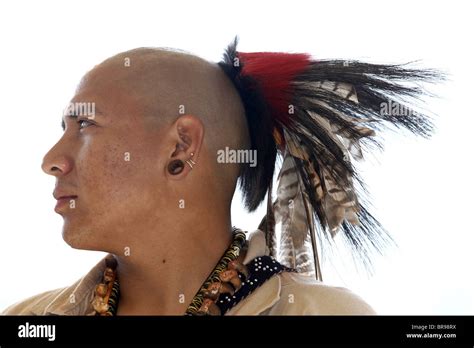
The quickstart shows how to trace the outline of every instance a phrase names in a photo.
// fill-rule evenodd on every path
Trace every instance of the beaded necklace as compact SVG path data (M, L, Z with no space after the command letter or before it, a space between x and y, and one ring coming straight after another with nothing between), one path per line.
M245 233L234 226L233 231L233 239L230 245L214 269L196 294L186 310L185 315L222 315L251 293L272 276L283 271L296 271L280 264L270 256L264 256L258 257L248 263L250 268L237 260L242 251L247 250L247 243ZM110 254L105 260L106 266L103 276L103 281L95 287L95 294L92 305L97 316L116 316L120 295L119 281L117 275L117 260Z

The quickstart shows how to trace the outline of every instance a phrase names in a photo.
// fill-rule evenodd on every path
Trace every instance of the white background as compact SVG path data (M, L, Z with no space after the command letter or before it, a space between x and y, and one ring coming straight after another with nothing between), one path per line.
M70 249L63 241L61 235L62 218L55 214L52 193L55 179L42 173L40 166L44 154L61 137L60 116L82 75L100 61L118 52L141 46L165 46L186 49L213 61L220 60L223 50L237 33L240 37L240 51L275 51L308 52L319 58L357 58L373 62L400 63L421 59L423 66L445 69L450 75L450 82L430 89L440 95L439 99L429 100L429 109L438 114L436 135L430 140L388 136L384 153L368 158L363 167L368 185L371 190L376 214L397 241L399 248L388 249L385 256L375 259L375 274L371 277L354 271L350 259L325 264L323 273L326 283L348 287L360 295L381 314L474 314L474 293L472 245L472 160L471 144L473 124L472 99L472 34L472 10L461 2L407 1L386 2L374 1L285 1L234 1L225 3L214 1L165 2L139 1L3 1L0 6L0 109L2 125L0 132L0 308L39 292L68 285L84 274L102 257L102 253ZM256 214L246 214L237 196L233 206L233 224L248 230L255 229L264 213L263 205Z

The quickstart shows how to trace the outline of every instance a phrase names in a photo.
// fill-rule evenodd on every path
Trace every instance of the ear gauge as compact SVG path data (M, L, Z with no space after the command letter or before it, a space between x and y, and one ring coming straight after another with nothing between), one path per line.
M184 167L184 162L180 160L172 160L168 165L168 169L169 173L173 175L177 175L181 173L183 171ZM192 170L194 165L196 165L196 162L194 161L190 158L191 159L186 160L186 162L190 167ZM193 157L195 153L191 153L191 157Z
M177 175L181 173L184 168L184 164L183 161L179 160L172 160L168 165L168 169L169 173L173 175Z

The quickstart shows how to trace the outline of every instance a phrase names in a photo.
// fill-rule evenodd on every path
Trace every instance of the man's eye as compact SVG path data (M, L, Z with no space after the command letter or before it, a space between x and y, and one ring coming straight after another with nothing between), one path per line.
M93 123L88 120L84 120L82 119L83 120L78 120L77 122L79 125L79 129L81 129L91 126L89 125L93 125Z

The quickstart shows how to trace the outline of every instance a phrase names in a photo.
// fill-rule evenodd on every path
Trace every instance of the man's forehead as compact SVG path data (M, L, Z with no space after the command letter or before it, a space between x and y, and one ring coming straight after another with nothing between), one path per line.
M67 115L74 116L84 115L83 109L88 117L92 112L105 115L109 113L114 115L119 112L134 113L146 113L150 110L172 114L178 105L185 105L190 109L207 98L205 91L208 90L209 83L215 84L215 75L223 73L213 64L199 57L183 52L173 50L149 49L144 48L120 53L102 62L84 75L76 90L76 94L71 101L71 105Z
M127 52L121 53L104 61L85 74L81 80L76 90L76 94L97 94L115 98L119 92L127 92L124 94L132 94L136 91L142 93L153 90L159 89L165 85L169 86L173 82L173 78L178 73L183 63L178 61L179 58L155 52L151 53L145 52Z
M81 80L72 99L66 106L64 116L69 116L74 117L81 116L94 117L94 115L105 116L113 114L117 114L118 109L125 112L136 111L132 104L131 87L128 83L127 78L128 73L123 73L118 67L110 66L98 66L86 74Z

